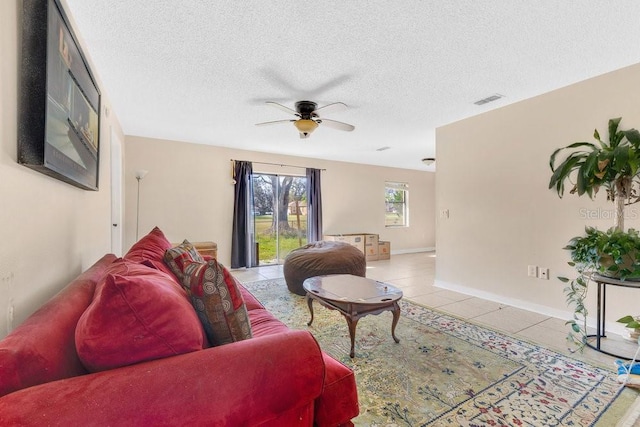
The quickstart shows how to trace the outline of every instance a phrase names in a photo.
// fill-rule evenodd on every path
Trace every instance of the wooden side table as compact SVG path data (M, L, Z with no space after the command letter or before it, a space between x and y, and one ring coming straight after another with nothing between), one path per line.
M217 260L217 243L209 241L205 241L203 242L194 242L192 243L195 249L203 256L209 256Z
M631 357L616 354L606 351L601 348L601 339L606 337L605 325L606 303L606 285L640 289L640 282L636 281L623 280L607 277L599 274L595 274L591 277L597 284L597 317L596 334L587 335L587 341L584 343L589 347L597 351L610 356L622 359L628 359ZM595 338L596 343L595 346L589 342L589 338Z
M209 256L217 260L217 243L210 241L203 241L201 242L190 242L198 252L203 256ZM172 243L173 246L177 246L181 243Z

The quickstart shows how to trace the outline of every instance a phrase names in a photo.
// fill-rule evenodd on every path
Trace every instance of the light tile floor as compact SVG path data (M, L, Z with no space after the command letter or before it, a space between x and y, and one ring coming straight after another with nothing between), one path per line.
M434 286L436 252L422 252L410 254L393 255L390 260L368 262L367 267L367 278L388 282L403 290L404 298L411 301L455 316L508 334L590 363L606 367L613 367L614 358L587 348L582 352L571 353L566 339L569 328L563 320L456 292L439 288ZM233 275L242 282L246 282L283 277L282 264L244 269L232 270ZM614 334L608 334L607 347L611 352L633 356L636 347Z

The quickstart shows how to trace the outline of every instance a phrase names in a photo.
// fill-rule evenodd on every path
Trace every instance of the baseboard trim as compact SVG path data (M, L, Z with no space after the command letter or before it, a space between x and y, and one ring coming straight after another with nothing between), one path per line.
M535 304L530 302L493 293L437 279L434 279L434 286L440 288L457 292L513 307L538 313L547 316L565 320L573 318L573 312L566 310L560 310L543 305ZM624 331L624 326L616 322L605 322L605 330L614 334L622 335ZM597 321L595 317L587 317L587 326L595 329Z
M405 249L394 250L391 250L391 255L397 255L414 253L429 252L435 251L436 247L427 247L423 248Z

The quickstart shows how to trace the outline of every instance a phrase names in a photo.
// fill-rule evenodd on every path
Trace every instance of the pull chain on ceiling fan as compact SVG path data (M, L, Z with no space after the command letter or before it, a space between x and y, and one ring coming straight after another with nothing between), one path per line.
M320 118L319 111L323 113L330 111L340 111L347 108L346 104L339 102L328 104L322 107L318 108L316 103L311 101L299 101L295 103L295 110L275 102L268 101L267 104L273 106L293 115L298 117L298 119L281 120L259 123L255 124L258 126L275 124L280 123L293 123L300 133L300 138L308 138L311 133L321 124L325 126L344 131L353 131L355 127L349 124L329 119Z

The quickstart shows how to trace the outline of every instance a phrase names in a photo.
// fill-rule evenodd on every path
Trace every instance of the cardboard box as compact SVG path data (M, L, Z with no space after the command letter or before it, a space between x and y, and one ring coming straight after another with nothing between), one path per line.
M378 244L378 259L381 260L386 260L390 259L390 242L388 241L379 241Z
M327 241L339 241L347 243L357 248L364 253L365 251L365 239L363 234L339 234L337 235L324 235L323 239Z
M366 261L375 261L379 259L379 252L378 248L379 238L378 234L364 234L365 244L365 253Z

